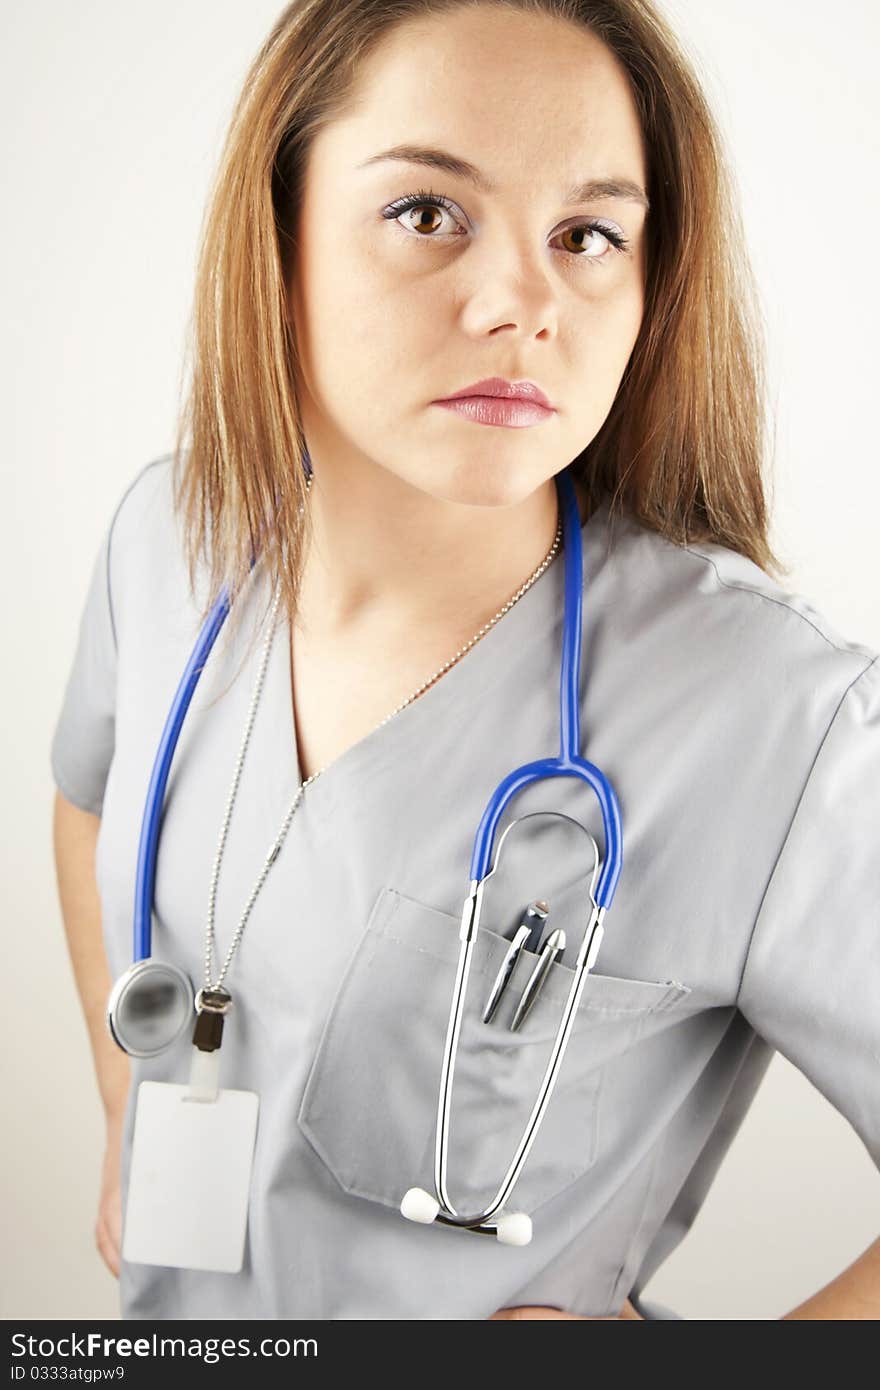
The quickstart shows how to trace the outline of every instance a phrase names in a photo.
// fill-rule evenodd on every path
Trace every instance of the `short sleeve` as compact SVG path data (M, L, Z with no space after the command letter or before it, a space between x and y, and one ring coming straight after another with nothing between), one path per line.
M115 741L116 645L110 588L109 555L113 521L104 534L95 559L78 631L77 643L51 745L50 762L55 783L66 798L81 809L101 815L105 785L113 756Z
M754 925L737 1001L739 1008L756 1032L797 1067L853 1126L880 1169L880 657L876 657L847 688L816 755Z

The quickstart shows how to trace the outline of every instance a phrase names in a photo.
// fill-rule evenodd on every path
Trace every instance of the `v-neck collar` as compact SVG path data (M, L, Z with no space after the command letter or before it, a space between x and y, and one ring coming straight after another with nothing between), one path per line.
M377 724L328 763L304 793L312 802L321 785L328 788L366 764L384 741L392 758L396 733L419 721L434 729L443 727L446 717L465 687L482 692L503 677L514 655L521 649L520 632L524 642L544 602L544 596L564 564L564 548L560 549L551 563L520 599L452 666L427 689L388 720ZM301 781L293 697L292 664L289 617L279 608L266 674L266 694L272 711L273 745L279 749L278 772L288 795L293 796ZM604 498L580 527L585 590L603 560L597 544L586 545L597 540L603 532L609 504ZM553 619L561 630L563 613L561 604ZM553 678L558 681L558 665Z

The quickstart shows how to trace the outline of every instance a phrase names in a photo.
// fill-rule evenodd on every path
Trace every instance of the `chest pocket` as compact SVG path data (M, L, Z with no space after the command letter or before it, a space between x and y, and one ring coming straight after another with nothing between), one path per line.
M297 1119L310 1144L346 1192L395 1207L413 1184L433 1191L434 1142L442 1055L459 950L460 919L386 887L380 893L333 1002L307 1080ZM484 1208L497 1191L533 1107L574 973L571 967L554 962L531 1012L516 1033L508 1025L537 956L522 952L492 1022L484 1025L480 1015L509 941L486 925L483 917L474 947L455 1064L446 1177L450 1199L461 1213ZM596 1158L598 1096L603 1066L651 1029L665 1025L665 1014L690 992L686 985L604 976L589 972L561 1067L540 1127L510 1199L510 1207L530 1212L584 1174Z

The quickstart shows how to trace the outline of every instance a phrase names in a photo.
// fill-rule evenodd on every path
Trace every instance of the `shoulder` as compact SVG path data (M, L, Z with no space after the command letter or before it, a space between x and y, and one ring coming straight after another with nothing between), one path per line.
M690 545L684 553L702 573L701 584L730 622L728 659L742 668L744 658L754 671L766 670L759 683L765 691L771 685L795 724L811 728L823 738L846 701L848 707L876 697L880 667L877 649L842 632L811 598L776 582L749 559L720 545Z
M182 523L174 503L174 453L167 453L140 465L129 478L117 500L110 519L107 539L108 581L116 631L129 629L154 621L161 625L168 617L189 608L192 596L187 574Z
M748 558L724 546L711 543L680 545L624 516L614 518L613 541L608 553L613 575L612 607L619 595L629 629L638 633L650 661L689 691L701 687L707 694L720 688L729 693L731 704L758 713L767 701L787 710L794 721L817 730L825 726L850 687L864 675L867 682L880 676L877 650L843 633L812 599L774 580Z
M782 649L787 641L795 648L830 648L855 666L863 667L879 654L870 647L844 635L810 598L775 581L750 560L737 552L716 544L692 545L681 552L691 561L704 589L717 596L719 602L733 611L748 613L762 631L776 639Z
M110 521L109 536L111 553L125 542L142 535L144 527L167 527L173 515L173 453L168 453L153 459L138 468L130 477L116 503Z

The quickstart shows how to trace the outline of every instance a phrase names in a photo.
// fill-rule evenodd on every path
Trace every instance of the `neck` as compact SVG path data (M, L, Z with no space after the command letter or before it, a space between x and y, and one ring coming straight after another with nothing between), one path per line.
M389 622L396 628L411 622L426 630L465 640L497 612L541 564L554 542L559 516L556 483L552 478L521 502L505 506L470 506L438 500L381 469L321 469L317 462L307 503L311 516L311 541L304 560L297 625L327 633ZM582 522L586 515L585 502L578 489Z

